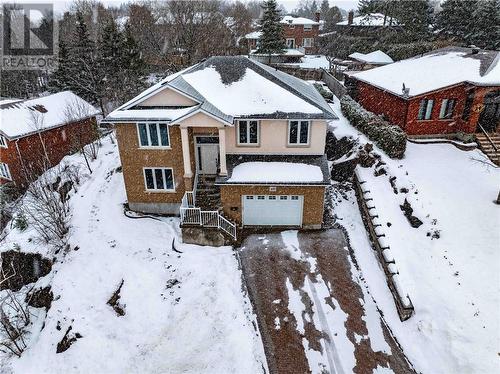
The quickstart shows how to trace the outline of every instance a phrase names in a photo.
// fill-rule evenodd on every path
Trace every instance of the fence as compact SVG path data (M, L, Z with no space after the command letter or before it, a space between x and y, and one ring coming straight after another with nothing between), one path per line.
M327 71L325 69L321 68L321 79L328 87L338 99L341 99L344 94L346 94L347 91L344 85L333 76Z

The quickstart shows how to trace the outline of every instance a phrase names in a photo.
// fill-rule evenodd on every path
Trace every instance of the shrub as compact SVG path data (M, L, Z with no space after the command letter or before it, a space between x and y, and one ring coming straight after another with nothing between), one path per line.
M380 148L387 153L390 158L402 158L406 149L406 135L402 129L397 126L393 125L386 121L380 116L366 110L362 106L347 95L344 95L341 100L341 106L342 112L349 121L354 126L362 132Z
M313 83L314 86L317 90L322 96L325 100L333 100L333 93L330 91L325 90L325 89L322 84L318 83Z
M13 227L17 229L22 232L26 230L28 227L28 222L26 218L23 214L18 214L14 220L13 225Z

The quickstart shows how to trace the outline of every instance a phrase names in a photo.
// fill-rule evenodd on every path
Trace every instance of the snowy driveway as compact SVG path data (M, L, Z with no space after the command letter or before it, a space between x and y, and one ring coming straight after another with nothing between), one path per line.
M239 250L245 278L258 317L270 371L275 373L294 372L364 373L385 372L408 373L412 370L381 319L376 306L351 260L343 232L338 230L304 232L290 231L251 235L246 238Z

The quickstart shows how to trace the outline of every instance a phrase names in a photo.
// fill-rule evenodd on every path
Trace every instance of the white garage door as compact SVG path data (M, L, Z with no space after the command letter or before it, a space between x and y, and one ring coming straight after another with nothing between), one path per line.
M303 195L242 195L243 217L243 225L267 225L298 226L302 226L303 202Z

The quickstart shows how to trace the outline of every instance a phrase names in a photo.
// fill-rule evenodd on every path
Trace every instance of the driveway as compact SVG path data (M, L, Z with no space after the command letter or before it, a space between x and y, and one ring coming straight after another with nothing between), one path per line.
M345 238L341 230L333 229L307 232L289 231L250 235L243 242L239 252L248 289L257 314L270 371L274 373L363 373L382 372L409 373L413 371L382 320L376 306L351 259Z

